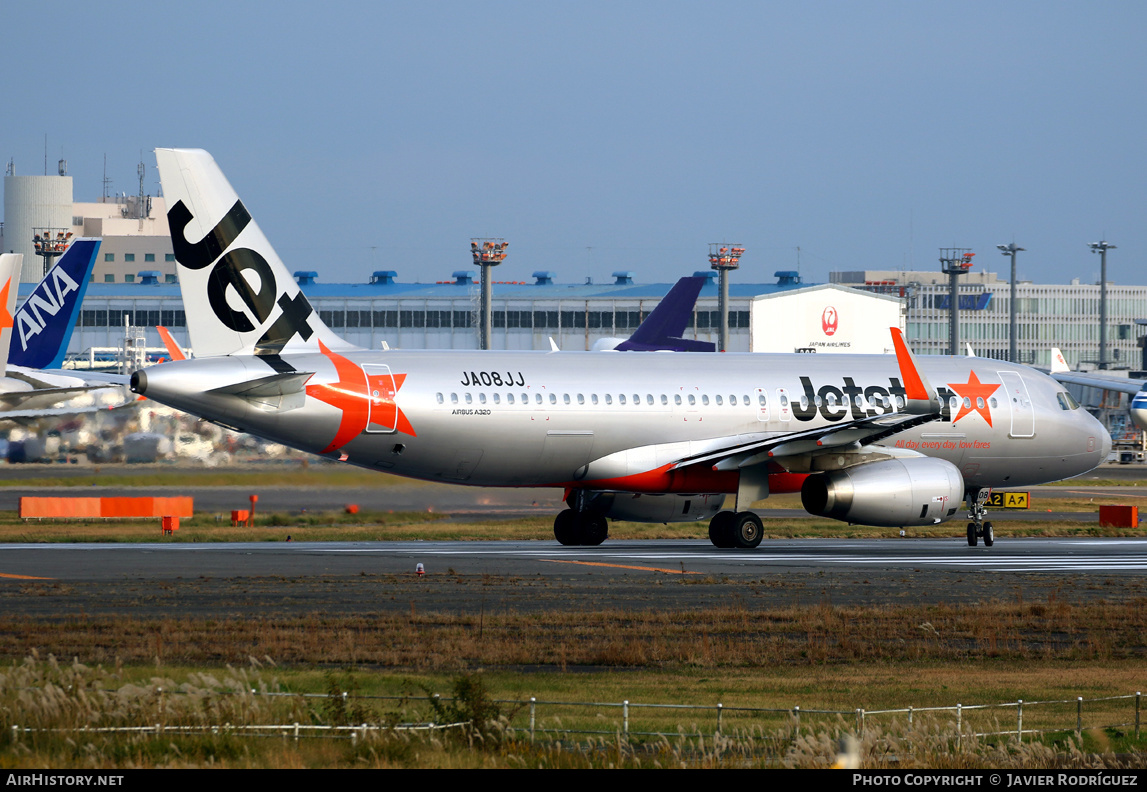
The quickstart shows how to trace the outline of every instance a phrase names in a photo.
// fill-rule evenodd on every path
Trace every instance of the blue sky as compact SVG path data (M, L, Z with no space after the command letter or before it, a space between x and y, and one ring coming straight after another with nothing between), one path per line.
M1104 237L1119 247L1108 256L1111 281L1144 284L1147 105L1146 4L1139 2L583 2L65 3L5 3L0 156L21 174L43 173L45 134L50 172L66 157L78 201L99 197L105 153L113 190L134 193L141 150L151 192L159 189L151 149L162 145L209 149L290 268L318 270L321 282L365 281L374 269L398 269L400 281L433 281L469 267L470 236L501 236L511 243L498 279L526 280L535 269L553 270L561 282L605 281L614 270L633 270L639 282L666 282L707 266L708 242L742 242L747 249L737 281L768 281L777 269L799 269L807 281L825 281L831 269L936 268L939 247L962 246L977 251L977 267L1007 272L996 244L1020 243L1020 276L1042 282L1096 281L1100 263L1086 245Z

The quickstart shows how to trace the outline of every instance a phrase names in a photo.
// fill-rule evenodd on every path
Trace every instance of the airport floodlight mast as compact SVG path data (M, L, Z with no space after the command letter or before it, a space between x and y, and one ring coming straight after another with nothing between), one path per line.
M70 243L73 234L72 230L56 228L33 228L35 254L43 257L43 274L46 275L52 265L54 259L62 255Z
M1106 355L1107 323L1107 292L1106 259L1107 250L1116 249L1116 245L1103 241L1088 244L1093 253L1099 253L1101 258L1100 291L1100 299L1099 303L1100 313L1099 363L1098 368L1104 371L1107 367Z
M729 336L728 315L728 274L739 267L739 261L745 250L744 246L721 243L710 243L709 259L712 269L717 270L719 277L719 302L718 306L720 318L718 347L718 351L723 352L727 351L727 341Z
M1026 250L1013 242L1007 245L996 245L1002 254L1011 258L1010 288L1009 317L1009 362L1018 363L1017 340L1017 286L1016 253Z
M942 272L949 276L950 346L949 355L958 355L959 329L958 325L959 319L958 278L970 271L974 254L970 249L956 248L941 248L940 261L942 265Z
M479 348L486 350L491 349L491 323L492 317L490 268L505 261L508 242L500 238L471 238L471 251L474 264L481 266L481 302Z

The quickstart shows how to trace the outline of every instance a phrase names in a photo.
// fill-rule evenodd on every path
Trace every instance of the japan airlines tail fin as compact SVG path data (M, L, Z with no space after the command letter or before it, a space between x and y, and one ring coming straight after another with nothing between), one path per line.
M13 332L13 311L17 294L23 254L0 254L0 304L0 377L6 367L10 344Z
M283 352L318 351L320 340L330 349L346 350L355 348L326 328L209 153L198 149L156 149L156 155L164 194L170 207L168 217L192 348L198 358L237 354L254 354L274 358Z
M21 307L14 315L8 364L31 369L56 369L61 367L71 339L101 243L100 239L80 238L73 242L35 288ZM12 283L14 292L18 280Z

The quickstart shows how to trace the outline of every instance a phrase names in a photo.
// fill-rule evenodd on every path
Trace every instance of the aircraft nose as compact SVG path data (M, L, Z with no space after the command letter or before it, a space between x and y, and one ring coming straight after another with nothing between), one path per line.
M1110 434L1102 424L1096 420L1098 426L1100 446L1099 463L1100 464L1107 460L1112 448L1112 440Z

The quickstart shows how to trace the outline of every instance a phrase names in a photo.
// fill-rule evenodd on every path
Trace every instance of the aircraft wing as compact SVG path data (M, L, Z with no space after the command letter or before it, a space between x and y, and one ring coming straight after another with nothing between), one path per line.
M1049 375L1060 382L1132 394L1136 394L1147 386L1147 381L1110 376L1095 372L1053 372Z
M898 413L868 417L836 425L787 434L746 442L736 442L699 454L682 458L670 467L674 469L710 462L716 470L742 469L773 461L783 464L783 458L809 454L814 455L839 451L844 448L856 448L874 443L900 432L935 420L940 414L938 410L924 414Z

